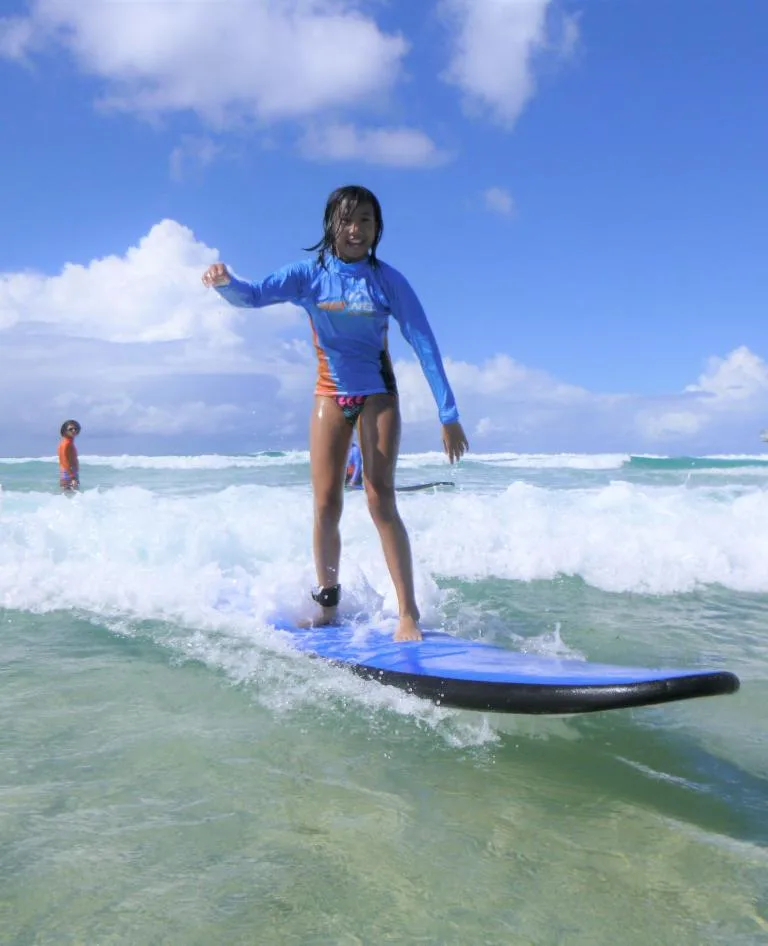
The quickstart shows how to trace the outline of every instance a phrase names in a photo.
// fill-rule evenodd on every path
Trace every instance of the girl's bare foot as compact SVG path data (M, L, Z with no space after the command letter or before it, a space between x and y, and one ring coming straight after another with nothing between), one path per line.
M422 633L419 627L418 618L409 615L407 616L401 616L394 638L394 642L415 641L422 640Z
M309 619L304 619L297 622L298 627L304 629L329 626L334 625L338 623L337 615L338 607L326 608L318 607L316 617Z

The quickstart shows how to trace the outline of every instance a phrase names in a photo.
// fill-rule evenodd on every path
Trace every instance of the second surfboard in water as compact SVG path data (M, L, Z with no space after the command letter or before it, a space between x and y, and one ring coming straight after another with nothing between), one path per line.
M419 484L402 486L396 487L396 492L410 492L431 489L455 488L455 483L448 481L435 481Z
M425 483L410 485L396 487L396 492L410 492L434 489L455 488L455 483L448 481L434 481ZM348 486L347 489L352 490L363 490L362 484L358 486Z

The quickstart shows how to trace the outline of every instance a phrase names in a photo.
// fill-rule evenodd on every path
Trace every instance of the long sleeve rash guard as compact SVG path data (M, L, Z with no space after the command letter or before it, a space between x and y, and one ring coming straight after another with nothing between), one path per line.
M215 288L228 302L241 307L261 307L282 302L292 302L304 308L310 319L318 361L316 394L329 396L395 393L394 380L387 344L389 315L396 320L404 337L414 350L434 396L442 423L457 422L458 413L453 393L446 376L438 346L418 298L406 279L394 268L383 262L373 266L368 259L350 263L329 255L323 264L316 260L306 260L290 264L258 282L248 282L233 275L229 284Z

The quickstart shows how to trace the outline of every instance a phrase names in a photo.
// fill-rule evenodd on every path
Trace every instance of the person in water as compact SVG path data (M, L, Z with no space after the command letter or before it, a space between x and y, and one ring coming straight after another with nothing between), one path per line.
M339 524L342 511L346 461L353 430L357 426L363 460L363 478L370 513L379 533L385 557L398 599L399 621L394 637L397 641L421 640L420 615L415 598L411 550L408 536L396 506L394 479L401 429L398 394L386 339L391 315L417 355L438 407L444 450L453 464L469 448L436 341L415 291L400 272L377 258L376 251L384 229L380 203L370 189L349 185L335 190L328 198L324 214L322 238L310 249L317 257L292 263L256 283L235 276L223 262L215 263L206 270L201 280L235 306L258 307L290 301L304 308L309 317L319 366L310 429L310 458L314 503L313 545L318 588L311 593L321 610L314 625L334 623L340 598L339 569L341 546Z
M74 439L81 431L81 425L75 420L66 420L60 428L61 438L58 448L58 455L60 471L59 480L61 489L66 492L73 492L79 490L80 486L79 479L79 465L77 449L75 445Z
M347 464L345 478L345 486L348 488L360 488L363 484L363 474L362 457L360 449L354 440L350 447L347 459Z

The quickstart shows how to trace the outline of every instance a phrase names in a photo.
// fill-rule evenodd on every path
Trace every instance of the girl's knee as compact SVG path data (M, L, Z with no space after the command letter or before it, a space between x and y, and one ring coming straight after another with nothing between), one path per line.
M366 485L366 491L369 510L375 521L390 521L397 516L394 487L389 486L383 487L377 486L369 482Z
M317 496L316 494L314 503L315 515L316 519L324 523L338 523L341 516L343 505L341 497L337 495L327 495Z

